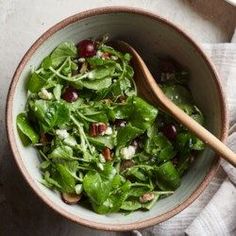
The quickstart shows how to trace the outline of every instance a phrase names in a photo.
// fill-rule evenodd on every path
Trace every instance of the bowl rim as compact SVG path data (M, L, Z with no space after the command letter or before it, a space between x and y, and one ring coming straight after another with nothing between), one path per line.
M63 216L68 219L91 228L110 231L125 231L149 227L167 220L182 211L197 199L207 186L216 173L219 167L220 160L217 154L208 173L196 189L185 201L166 213L148 219L127 224L109 224L107 225L95 222L91 220L87 220L71 214L59 206L54 204L39 188L35 183L34 179L28 172L22 160L17 156L20 156L16 143L16 141L13 130L13 114L12 116L13 99L18 81L25 66L35 52L50 36L69 25L81 20L98 15L101 15L115 13L123 13L134 14L144 16L167 25L174 30L183 36L198 52L207 65L209 70L213 76L219 95L221 106L221 118L222 128L220 136L221 141L225 142L228 132L228 113L223 91L220 83L218 74L213 64L206 54L202 51L201 47L181 28L168 20L165 19L156 14L144 10L139 8L123 7L104 7L96 8L75 14L64 19L50 28L37 39L24 55L19 64L14 74L8 91L6 107L6 121L7 137L16 163L26 181L34 191L38 197L50 207Z

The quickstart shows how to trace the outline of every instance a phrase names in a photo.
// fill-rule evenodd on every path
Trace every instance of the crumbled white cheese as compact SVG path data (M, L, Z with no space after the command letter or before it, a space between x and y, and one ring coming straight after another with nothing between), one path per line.
M45 100L51 100L53 98L53 94L49 92L44 88L42 88L40 92L38 94L39 97Z
M106 131L103 133L107 135L112 135L113 132L111 127L107 127Z
M96 53L97 58L98 57L102 57L103 53L103 51L102 53L99 49Z
M127 160L132 159L135 154L136 149L135 148L134 146L127 146L129 147L122 148L120 152L123 158L123 159Z
M118 60L118 57L116 56L111 56L111 59L114 60Z
M82 57L77 60L82 63L85 62L85 58Z
M75 191L77 195L78 193L78 195L82 193L83 189L82 184L77 184L75 187Z
M103 171L104 169L103 164L99 163L97 163L97 167L101 170Z
M73 147L73 146L77 145L77 142L75 138L71 136L67 137L65 140L64 138L64 143L68 145Z
M63 129L59 129L57 130L56 131L57 136L58 134L59 139L63 140L69 137L69 132L68 134L67 130Z
M101 153L99 156L99 160L101 163L105 163L106 161L103 155Z

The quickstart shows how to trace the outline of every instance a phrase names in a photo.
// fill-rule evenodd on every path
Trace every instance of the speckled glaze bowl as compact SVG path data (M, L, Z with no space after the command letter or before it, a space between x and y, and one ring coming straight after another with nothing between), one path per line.
M46 56L60 43L67 40L71 40L75 42L91 37L96 38L107 33L113 38L120 39L128 42L136 48L141 54L149 66L153 68L156 62L156 55L165 54L169 55L191 70L190 88L198 105L204 113L206 118L206 127L219 138L224 141L226 137L228 125L225 102L215 69L210 61L195 42L185 33L179 28L173 24L155 15L138 9L134 9L118 7L111 7L91 10L74 15L62 21L51 28L38 39L28 51L23 58L15 72L10 88L7 103L7 129L9 141L17 164L19 168L26 180L38 196L48 205L53 209L65 217L71 220L89 227L106 230L124 231L151 226L166 220L175 215L187 207L196 199L209 183L216 172L219 165L219 159L211 150L207 149L200 154L187 174L183 177L182 184L172 196L158 201L154 207L149 211L144 212L138 211L128 215L121 214L99 215L88 209L84 208L79 205L70 206L65 204L57 194L40 184L41 175L38 168L39 160L35 150L31 147L24 147L19 138L16 127L16 115L23 110L26 102L25 81L32 65L38 66L42 59Z

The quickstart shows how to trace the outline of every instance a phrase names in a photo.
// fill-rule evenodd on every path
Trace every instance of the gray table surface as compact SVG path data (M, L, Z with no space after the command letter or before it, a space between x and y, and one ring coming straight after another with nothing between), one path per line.
M200 43L210 43L229 42L233 34L236 20L236 9L222 0L200 0L196 1L192 0L86 0L43 0L39 1L33 0L0 0L0 135L1 133L0 142L0 235L111 235L129 235L129 233L120 233L96 231L71 222L65 219L46 206L32 191L26 183L16 167L11 154L9 145L7 143L5 127L5 107L7 91L14 71L21 58L32 43L46 30L51 26L67 16L89 9L96 7L107 6L116 6L118 5L139 7L158 14L174 22L182 27ZM206 191L213 194L216 190L224 177L224 173L221 170Z

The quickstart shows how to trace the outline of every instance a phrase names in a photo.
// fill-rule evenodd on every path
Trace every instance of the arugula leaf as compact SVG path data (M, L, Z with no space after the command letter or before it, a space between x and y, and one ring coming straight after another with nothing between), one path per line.
M77 49L73 42L64 42L60 44L59 45L51 54L50 57L52 65L55 69L57 67L63 63L67 57L75 58L77 54Z
M63 86L59 84L58 84L54 87L53 91L54 97L57 98L55 99L59 101L61 97L62 90Z
M34 144L38 142L39 141L39 137L38 133L34 130L27 118L25 114L26 113L19 113L16 120L18 130L31 141L32 144ZM21 135L21 139L23 138Z
M60 185L62 189L60 190L63 192L70 193L74 193L75 191L76 180L75 179L70 172L70 171L65 165L61 164L56 164L56 171L57 171L54 178L52 178L57 180L57 181Z
M45 79L35 72L33 72L28 80L27 84L26 85L27 88L30 92L35 93L39 92L43 86L44 86L46 82Z
M53 150L48 156L51 160L52 159L55 163L55 161L66 160L71 160L73 157L73 151L71 147L67 146L62 145L64 146L59 146L54 149Z
M43 131L47 132L48 131L55 127L62 125L69 121L70 117L70 112L68 108L64 103L58 101L52 102L53 101L37 100L33 101L35 102L32 101L29 103L31 110L36 118L37 118L40 125Z
M126 200L128 201L124 201L121 207L119 208L126 211L134 211L139 209L142 208L142 204L138 201L136 200L130 201L132 200Z

